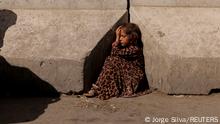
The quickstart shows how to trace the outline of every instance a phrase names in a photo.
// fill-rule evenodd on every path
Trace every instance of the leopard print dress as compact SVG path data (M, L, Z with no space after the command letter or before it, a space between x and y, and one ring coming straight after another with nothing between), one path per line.
M111 54L106 59L101 72L95 84L95 88L94 85L92 88L95 92L98 98L104 100L108 99L112 97L119 97L121 96L126 97L130 97L138 94L138 88L141 83L147 83L142 81L145 78L144 65L143 49L136 46L132 46L125 47L121 47L117 46L112 48Z

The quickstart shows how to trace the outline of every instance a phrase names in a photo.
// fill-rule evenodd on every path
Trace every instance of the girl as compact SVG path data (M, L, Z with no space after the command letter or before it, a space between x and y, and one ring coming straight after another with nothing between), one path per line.
M100 74L95 84L94 84L89 92L84 94L85 96L89 97L96 96L101 99L103 100L108 99L112 97L120 97L118 96L129 97L144 93L140 91L145 91L148 87L144 68L143 45L141 38L141 32L139 28L136 24L132 23L125 23L117 28L116 33L116 39L112 44L112 46L111 55L106 58L104 65Z

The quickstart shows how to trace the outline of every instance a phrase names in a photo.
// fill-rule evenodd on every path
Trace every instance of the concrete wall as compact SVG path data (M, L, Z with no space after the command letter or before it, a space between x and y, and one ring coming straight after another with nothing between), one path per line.
M143 36L146 71L149 81L151 87L155 87L164 92L170 94L208 94L211 89L220 88L220 52L219 48L220 42L220 27L219 23L220 17L220 8L216 7L220 5L220 1L215 0L211 1L207 0L158 0L152 1L136 0L132 0L130 9L131 15L131 21L139 24L142 31Z
M116 24L126 12L127 4L126 0L116 0L50 0L0 0L0 9L7 9L6 11L1 10L1 22L2 40L3 47L1 48L0 55L4 57L11 65L28 68L29 69L43 80L47 81L59 91L66 92L70 90L81 90L83 86L83 66L86 56L88 56L90 52L97 44L105 36L106 32L114 30L113 26L118 24ZM8 21L13 21L9 26ZM121 20L127 21L126 17ZM2 26L7 24L8 26Z

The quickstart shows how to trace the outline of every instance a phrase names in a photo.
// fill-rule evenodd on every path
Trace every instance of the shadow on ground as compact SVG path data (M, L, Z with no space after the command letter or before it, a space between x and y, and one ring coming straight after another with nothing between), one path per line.
M219 94L220 93L220 89L218 87L217 89L213 89L209 92L209 96L211 94L217 94L218 93Z
M48 107L48 103L49 104L59 101L59 98L39 98L35 97L37 98L1 98L0 101L0 111L1 113L0 118L0 122L1 124L16 123L27 122L32 121L36 119L46 111L44 110Z

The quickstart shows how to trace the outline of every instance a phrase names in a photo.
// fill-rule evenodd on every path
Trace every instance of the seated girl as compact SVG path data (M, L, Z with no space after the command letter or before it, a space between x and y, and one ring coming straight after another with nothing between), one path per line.
M116 33L116 39L112 44L112 48L110 56L107 57L101 72L95 84L94 84L89 92L84 94L85 96L89 97L96 96L101 99L104 100L108 99L112 97L130 97L139 95L144 93L148 88L144 67L143 44L141 38L141 32L139 28L136 24L132 23L125 23L117 28Z

